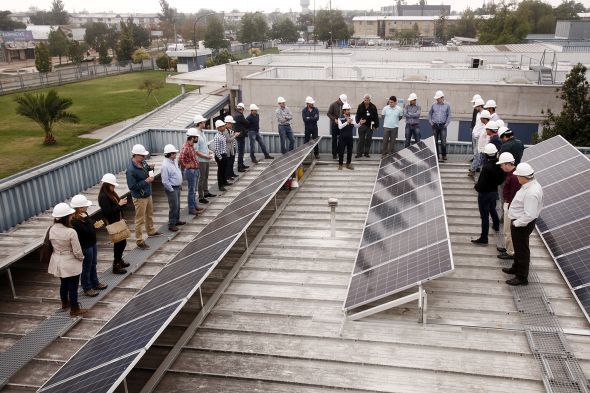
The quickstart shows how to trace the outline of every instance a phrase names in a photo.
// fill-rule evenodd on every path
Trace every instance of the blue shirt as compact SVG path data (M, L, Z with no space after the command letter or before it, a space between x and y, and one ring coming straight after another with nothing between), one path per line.
M404 116L406 119L406 125L419 125L420 114L421 112L421 107L418 105L407 105L404 109Z
M403 115L403 111L400 107L396 105L393 109L392 107L388 105L383 108L382 113L384 117L383 127L388 128L398 128L399 126L400 119Z
M164 187L167 191L173 191L174 186L179 187L182 183L182 174L176 160L172 160L168 158L165 158L162 164L161 171L161 180Z
M446 126L448 126L451 120L451 110L450 105L445 102L441 104L434 102L429 111L429 120L430 124L443 124Z
M198 140L195 146L196 151L206 155L209 156L209 151L207 139L204 132L201 130L199 130L199 135ZM197 154L197 161L202 162L206 163L210 161L209 160L198 155Z

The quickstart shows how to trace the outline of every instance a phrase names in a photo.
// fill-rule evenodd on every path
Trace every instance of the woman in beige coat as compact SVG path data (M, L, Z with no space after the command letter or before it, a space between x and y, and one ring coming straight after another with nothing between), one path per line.
M78 303L78 286L82 269L82 262L84 257L76 231L70 225L72 214L76 211L65 203L58 203L53 210L54 223L49 231L49 239L52 245L53 249L48 269L49 273L60 278L61 282L60 291L60 295L63 311L70 307L70 316L76 316L84 315L88 310L82 309Z

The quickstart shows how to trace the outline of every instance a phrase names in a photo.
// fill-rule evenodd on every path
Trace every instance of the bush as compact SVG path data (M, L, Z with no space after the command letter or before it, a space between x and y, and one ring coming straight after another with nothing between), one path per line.
M209 67L217 65L225 64L233 61L238 60L238 59L226 50L221 50L219 53L212 58L208 59L206 64L208 68Z
M151 57L150 56L147 50L143 48L138 48L133 52L132 56L132 60L134 64L138 64L143 62L143 60L147 60Z
M248 52L251 57L255 57L260 56L262 52L261 49L257 48L252 48L248 50Z
M171 58L165 54L161 54L161 55L157 57L156 62L157 67L160 69L165 70L169 70L171 67Z

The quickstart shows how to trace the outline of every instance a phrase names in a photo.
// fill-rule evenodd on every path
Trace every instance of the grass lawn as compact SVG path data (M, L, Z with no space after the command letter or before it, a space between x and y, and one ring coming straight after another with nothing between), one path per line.
M102 127L131 118L151 110L158 106L152 96L146 104L146 92L137 88L145 78L164 80L169 73L164 71L144 71L102 78L53 87L60 96L71 98L73 103L69 110L80 117L80 124L57 123L53 130L57 143L52 146L43 146L44 133L38 125L29 119L16 114L14 98L20 93L0 96L0 141L0 179L97 142L97 140L81 138L77 136ZM181 92L178 85L166 84L164 88L155 93L161 105ZM29 91L35 93L48 91L48 89Z

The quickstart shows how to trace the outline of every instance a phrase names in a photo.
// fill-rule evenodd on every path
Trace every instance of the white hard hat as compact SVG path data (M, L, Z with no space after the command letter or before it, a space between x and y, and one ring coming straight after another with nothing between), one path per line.
M439 98L444 97L444 95L443 91L439 91L441 90L437 91L436 92L434 96L434 99L438 99Z
M67 203L61 202L63 203L59 203L53 208L52 215L53 217L57 218L61 218L69 215L74 213L75 211L74 209L70 207Z
M499 159L497 163L499 165L505 163L514 163L515 161L515 159L513 155L509 152L505 152L501 154L500 153Z
M345 94L341 94L339 97L339 99L343 102L347 102L347 95Z
M496 108L496 101L491 99L487 101L484 106L484 109L492 108Z
M494 144L490 143L489 143L485 145L484 149L484 153L487 155L494 155L498 152L497 148Z
M117 180L116 182L116 177L114 174L110 173L107 173L102 177L101 182L106 183L113 185L117 187L118 185Z
M306 96L305 103L308 104L315 104L315 103L314 99L310 96L308 96L307 98Z
M512 130L507 127L503 126L504 127L500 127L498 131L498 136L501 137L505 134L508 133L512 133Z
M164 148L164 154L175 153L179 152L178 151L175 146L171 144L167 144Z
M239 108L244 109L245 107L244 103L241 102L237 104L237 108Z
M198 124L202 122L206 122L208 120L202 116L203 115L198 114L194 116L194 121L193 119L194 124Z
M498 128L504 127L505 126L505 122L502 119L499 119L495 120L495 121L498 126Z
M256 104L250 104L249 109L251 110L249 111L255 110L259 110L259 109Z
M497 131L499 127L495 121L489 121L485 126L486 129L491 129L489 130Z
M286 102L285 98L284 98L281 96L277 98L277 103L284 103Z
M132 150L132 154L135 155L141 155L145 156L149 155L149 153L145 148L144 146L140 144L137 144L133 146Z
M484 105L484 103L483 99L479 98L474 101L473 100L474 104L473 107L482 106Z
M491 117L491 115L489 111L485 110L483 110L480 114L480 119L490 119Z
M478 100L482 100L483 101L482 97L479 94L475 94L472 99L471 102L474 103Z
M198 137L199 135L199 133L197 129L193 127L192 127L187 130L186 135L187 137L196 136Z
M417 100L417 95L415 93L411 93L408 98L408 101Z
M215 128L219 128L225 126L225 122L221 120L217 120L215 123Z
M529 163L519 163L514 173L514 175L519 176L531 176L534 174L534 170Z
M346 103L344 103L342 107L342 110L352 109L351 108L350 104Z
M229 115L225 117L224 122L226 123L230 123L234 124L235 122L235 121L231 115Z
M75 208L88 207L92 205L92 202L87 199L84 195L78 194L73 197L70 202L70 207Z

